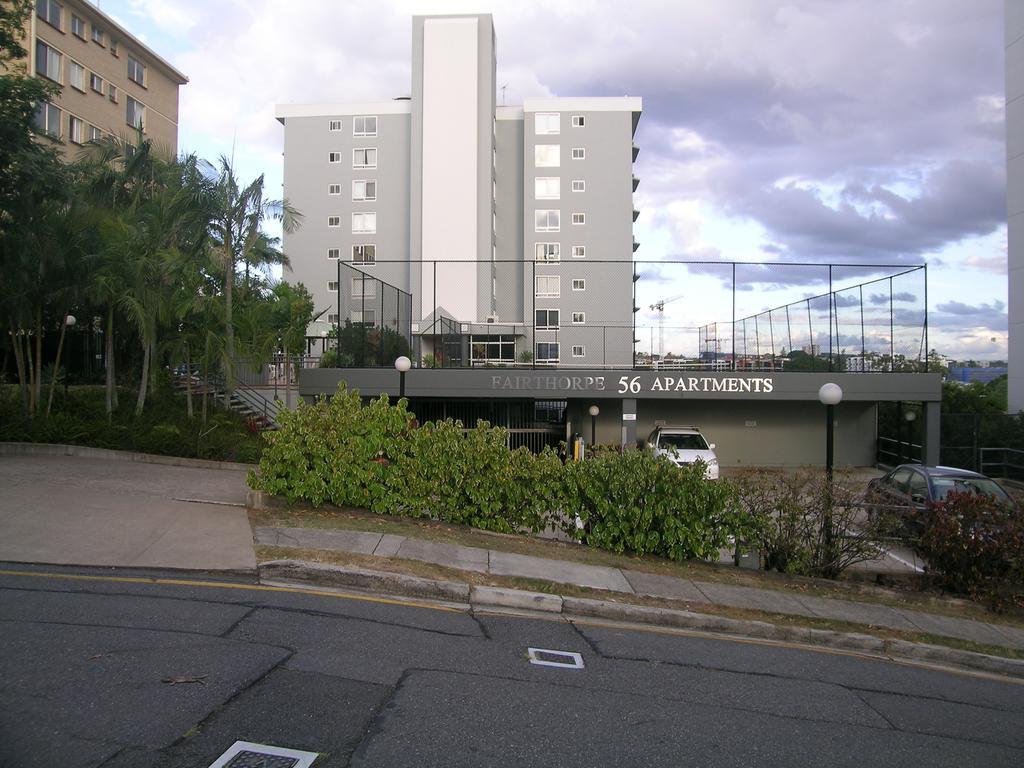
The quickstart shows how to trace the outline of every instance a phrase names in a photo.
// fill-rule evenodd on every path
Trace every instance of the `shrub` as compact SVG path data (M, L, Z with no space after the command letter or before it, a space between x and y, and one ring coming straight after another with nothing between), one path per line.
M408 431L413 418L405 408L405 400L392 407L384 394L363 409L358 392L348 391L342 386L331 399L321 399L311 406L301 402L295 412L281 411L278 418L280 429L265 436L266 446L260 461L258 473L250 473L249 482L251 487L284 497L291 503L303 500L318 506L328 501L336 505L372 508L384 492L383 479L386 462L395 460L404 449L402 439Z
M358 394L341 386L334 397L281 416L281 430L268 436L258 472L250 473L250 486L295 501L362 507L378 513L433 519L502 532L536 531L558 526L589 545L614 551L661 555L675 559L715 557L731 538L748 534L746 520L734 502L734 487L726 482L705 480L702 462L683 469L643 451L603 451L584 462L565 464L551 448L536 456L523 448L509 451L507 430L479 422L474 429L464 429L460 422L448 420L415 427L404 401L392 406L384 395L363 407Z
M952 590L984 601L997 609L1024 606L1024 522L1020 512L1009 509L986 496L964 493L951 493L944 501L932 504L924 521L924 529L916 548L928 564L928 570L937 575L943 585Z
M25 418L21 410L17 389L13 387L0 388L0 441L19 441L43 443L59 443L187 457L253 462L258 458L262 445L262 436L248 433L243 416L212 404L209 422L204 426L200 418L188 419L183 395L175 393L169 386L167 376L161 370L157 377L157 382L141 416L134 415L135 395L130 391L121 391L120 406L107 421L104 387L74 387L66 395L60 387L56 392L53 411L49 417L39 413L34 419Z
M586 461L565 465L567 522L572 533L578 515L583 529L577 533L584 543L619 553L654 554L676 560L717 557L719 549L729 544L731 537L744 534L745 526L734 505L734 488L729 482L705 480L705 466L701 461L679 468L665 458L655 458L650 452L629 450L621 453L599 453Z
M849 484L840 479L830 485L821 471L795 473L756 473L740 479L738 496L740 508L749 521L751 540L762 553L765 569L786 573L834 578L852 565L877 558L881 551L881 541L894 532L898 525L893 515L866 515Z

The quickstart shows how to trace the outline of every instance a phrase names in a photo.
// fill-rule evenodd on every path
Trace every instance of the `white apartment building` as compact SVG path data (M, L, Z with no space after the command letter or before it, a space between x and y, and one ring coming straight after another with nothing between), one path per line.
M414 16L411 96L386 101L346 104L279 105L275 113L284 126L284 196L305 216L302 228L285 236L284 248L292 264L284 277L306 284L322 314L308 331L314 337L347 322L390 327L411 335L416 358L431 354L466 365L521 362L578 367L631 366L633 361L634 205L636 147L632 140L643 105L637 97L527 99L522 106L497 106L495 35L491 15ZM404 302L390 286L410 295Z

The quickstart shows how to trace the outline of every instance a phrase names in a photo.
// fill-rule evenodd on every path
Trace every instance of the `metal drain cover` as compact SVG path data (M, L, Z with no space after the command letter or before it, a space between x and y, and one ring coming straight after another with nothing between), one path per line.
M584 663L581 654L574 652L569 652L529 647L528 652L528 658L531 664L568 669L584 669Z
M318 755L314 753L242 741L237 741L208 768L310 768Z

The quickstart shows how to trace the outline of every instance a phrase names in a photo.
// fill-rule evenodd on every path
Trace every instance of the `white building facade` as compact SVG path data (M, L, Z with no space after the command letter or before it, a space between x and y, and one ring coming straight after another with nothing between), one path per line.
M292 264L284 278L307 285L321 314L308 331L314 337L347 322L408 328L418 356L458 355L461 364L506 364L516 362L581 367L632 366L635 191L633 135L643 106L639 97L532 99L517 107L497 106L495 35L490 15L413 17L412 96L388 101L348 104L279 105L276 116L285 126L284 195L304 216L302 228L285 236L284 249ZM411 296L408 312L379 299L384 283Z

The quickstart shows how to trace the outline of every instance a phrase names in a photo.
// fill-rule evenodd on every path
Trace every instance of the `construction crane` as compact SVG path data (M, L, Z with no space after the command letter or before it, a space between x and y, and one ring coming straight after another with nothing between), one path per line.
M673 302L684 297L683 293L668 298L662 299L649 306L649 310L658 312L659 337L658 356L659 360L663 359L664 343L664 309L665 305Z

